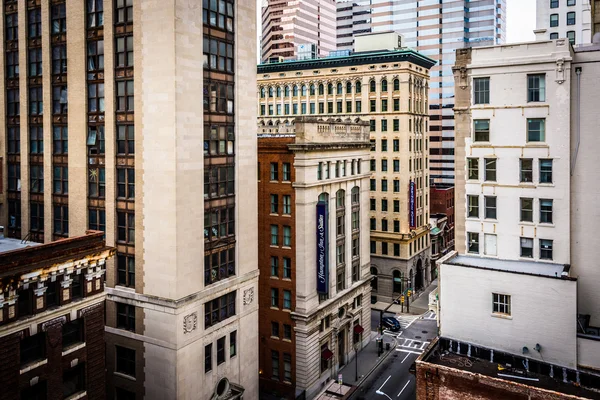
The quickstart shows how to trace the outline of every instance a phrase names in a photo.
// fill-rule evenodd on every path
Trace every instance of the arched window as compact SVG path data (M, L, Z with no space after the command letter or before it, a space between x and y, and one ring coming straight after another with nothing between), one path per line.
M327 93L328 95L332 95L333 93L333 85L334 84L330 83L328 85Z
M352 84L351 82L347 82L346 87L346 92L347 94L351 94L352 90Z
M384 78L381 82L381 91L383 92L387 92L388 90L387 80L385 79Z
M261 87L260 92L260 96L261 98L265 98L265 96L266 92L264 87Z
M369 85L370 89L370 92L375 92L376 90L376 82L373 80L371 80L369 84L370 86Z
M398 78L396 78L395 80L394 78L393 85L393 90L395 91L399 91L400 89L400 82Z
M352 204L359 204L360 202L360 188L356 186L352 188L351 193L351 198Z
M318 89L318 93L319 95L323 95L324 93L324 86L323 84L319 84Z
M341 189L337 191L336 196L336 207L339 208L343 208L345 205L345 190Z
M400 271L394 269L393 274L393 292L396 293L402 293L402 279Z
M269 97L273 97L273 87L269 87L268 91L269 95Z
M318 200L321 202L327 202L328 204L329 198L329 194L326 192L324 192L319 195Z
M372 276L373 276L370 283L371 283L371 286L372 290L377 291L378 287L378 272L376 268L375 267L371 267L370 270Z
M290 93L290 89L289 86L285 86L284 93L285 97L289 97Z
M338 83L337 86L337 93L338 95L342 95L343 87L342 83Z
M293 95L294 97L298 96L298 87L299 86L295 85L293 87Z
M310 95L315 95L315 88L314 84L312 84L310 85L310 89L309 91Z
M276 95L278 98L281 97L281 88L279 85L276 89Z
M306 85L302 85L301 88L301 92L302 96L306 96L307 94L307 89Z
M362 86L360 81L357 81L355 85L355 92L357 93L361 93L361 88Z

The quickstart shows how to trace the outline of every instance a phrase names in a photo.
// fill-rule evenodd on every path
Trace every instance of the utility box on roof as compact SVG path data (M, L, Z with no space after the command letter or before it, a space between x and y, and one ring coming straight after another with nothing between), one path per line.
M385 32L383 33L371 33L355 36L355 52L381 51L388 50L396 50L404 47L404 40L403 36L396 32Z

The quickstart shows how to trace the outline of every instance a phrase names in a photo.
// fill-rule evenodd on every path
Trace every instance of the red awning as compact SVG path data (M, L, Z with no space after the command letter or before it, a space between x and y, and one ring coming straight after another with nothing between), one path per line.
M333 353L331 350L327 349L326 349L322 351L322 355L321 356L323 360L328 360L332 358L334 354Z
M364 328L360 325L355 325L353 330L355 334L361 334L364 330Z

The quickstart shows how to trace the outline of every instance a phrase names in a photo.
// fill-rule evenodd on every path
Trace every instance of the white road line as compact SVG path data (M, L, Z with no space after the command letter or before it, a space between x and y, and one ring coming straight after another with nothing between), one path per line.
M403 359L401 363L403 363L410 355L410 353L407 353L407 354L404 359Z
M396 348L396 352L397 351L408 353L417 354L419 355L423 353L421 352L419 352L407 350L404 349Z
M378 390L378 391L382 391L381 390L383 387L391 377L391 375L390 375L381 386Z
M397 397L399 397L406 388L410 382L410 379L405 385L402 390L398 393Z

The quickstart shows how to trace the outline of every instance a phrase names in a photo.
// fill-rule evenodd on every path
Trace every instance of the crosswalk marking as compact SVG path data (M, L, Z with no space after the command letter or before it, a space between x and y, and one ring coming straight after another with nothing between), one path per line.
M397 346L396 350L402 352L418 354L422 354L426 347L429 345L430 341L420 341L422 340L404 338L403 341L399 342Z
M437 318L436 313L432 311L429 311L424 314L423 313L422 319L427 320L436 320Z
M399 322L401 326L401 329L405 329L409 327L415 320L419 318L419 316L417 315L402 315L394 317L399 321Z

